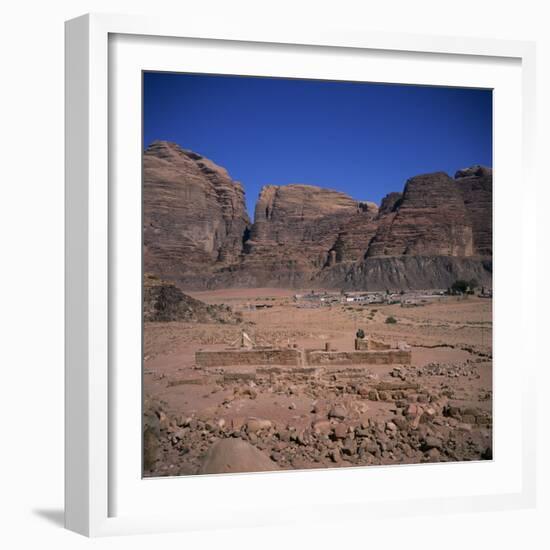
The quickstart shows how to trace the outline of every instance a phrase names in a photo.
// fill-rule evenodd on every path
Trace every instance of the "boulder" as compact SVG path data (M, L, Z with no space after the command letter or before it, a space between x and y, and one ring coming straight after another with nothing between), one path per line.
M246 426L249 433L255 433L261 430L268 430L272 427L272 423L270 420L264 419L255 418L251 418L247 420Z
M216 474L223 473L256 472L277 470L280 468L268 456L249 443L240 439L232 438L218 440L208 451L199 470L198 474Z
M349 428L346 424L340 423L334 427L334 437L338 439L345 439L348 434L349 430Z
M327 435L331 433L332 429L332 425L330 421L326 420L319 420L314 422L313 421L312 428L314 432L314 433L318 434Z
M344 420L347 416L348 413L346 408L344 405L336 404L337 405L333 405L329 411L328 416L330 418L334 418L338 420Z

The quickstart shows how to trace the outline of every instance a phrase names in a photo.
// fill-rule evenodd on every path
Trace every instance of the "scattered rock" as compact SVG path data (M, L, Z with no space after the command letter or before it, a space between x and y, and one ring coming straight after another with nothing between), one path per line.
M332 430L332 426L329 420L320 420L315 422L312 425L313 431L318 434L322 434L326 435L330 434Z
M427 436L424 441L424 445L426 449L441 449L443 445L443 442L439 438L431 436Z
M347 416L347 412L346 408L342 405L337 404L337 405L332 406L328 414L329 419L330 418L334 418L340 420L344 420Z
M349 429L347 425L342 423L338 423L334 428L334 436L338 439L344 439L348 433Z
M265 419L251 418L247 420L246 425L247 431L250 433L255 433L261 430L269 430L272 426L272 421Z

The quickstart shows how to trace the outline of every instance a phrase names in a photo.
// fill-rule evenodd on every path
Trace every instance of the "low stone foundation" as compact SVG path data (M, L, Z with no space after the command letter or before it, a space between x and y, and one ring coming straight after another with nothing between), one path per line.
M197 351L195 355L195 362L197 366L202 367L262 366L274 369L278 367L288 367L299 368L309 371L317 367L336 365L370 365L411 364L411 348L373 349L363 349L352 351L334 351L328 346L324 349L312 349L304 350L293 348L264 348L213 350L205 350Z
M339 352L329 352L318 350L306 350L306 364L318 366L335 365L380 364L411 364L411 350L406 350L390 349L390 350Z
M386 350L387 350L391 349L391 345L383 342L370 339L368 341L368 347L369 351Z
M269 365L298 366L302 366L302 355L300 351L296 349L253 349L249 350L232 350L210 351L197 351L195 355L195 361L198 367L218 367L233 366L256 365Z
M391 349L391 345L389 344L371 339L372 338L365 339L355 338L355 351L367 351L386 350Z

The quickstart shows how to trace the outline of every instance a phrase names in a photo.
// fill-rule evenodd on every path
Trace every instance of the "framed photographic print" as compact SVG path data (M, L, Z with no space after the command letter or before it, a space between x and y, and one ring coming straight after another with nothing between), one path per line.
M527 322L533 289L511 249L532 254L528 231L534 220L524 218L533 144L534 48L531 43L332 31L299 34L266 28L246 33L137 17L88 15L66 23L66 194L67 198L66 527L88 536L333 519L459 510L478 510L530 506L534 499L534 432L528 420L534 389L534 349ZM507 223L512 215L519 221L520 232ZM525 299L508 300L511 291Z

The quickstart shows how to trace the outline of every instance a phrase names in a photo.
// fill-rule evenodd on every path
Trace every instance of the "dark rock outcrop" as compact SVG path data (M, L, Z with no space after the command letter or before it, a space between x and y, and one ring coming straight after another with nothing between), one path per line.
M459 279L465 280L476 279L480 285L490 286L492 279L492 259L462 258L447 256L396 256L394 257L370 257L361 262L356 262L349 264L338 264L319 273L314 282L315 286L329 288L340 288L349 290L360 289L369 291L391 289L446 289Z
M382 215L388 214L394 211L398 207L401 200L403 196L403 193L397 192L391 192L382 199L381 204L379 210L379 214Z
M144 321L148 322L169 321L179 321L209 323L238 323L240 319L229 307L218 305L209 305L182 292L175 284L163 281L152 275L146 274L144 278L143 295Z

